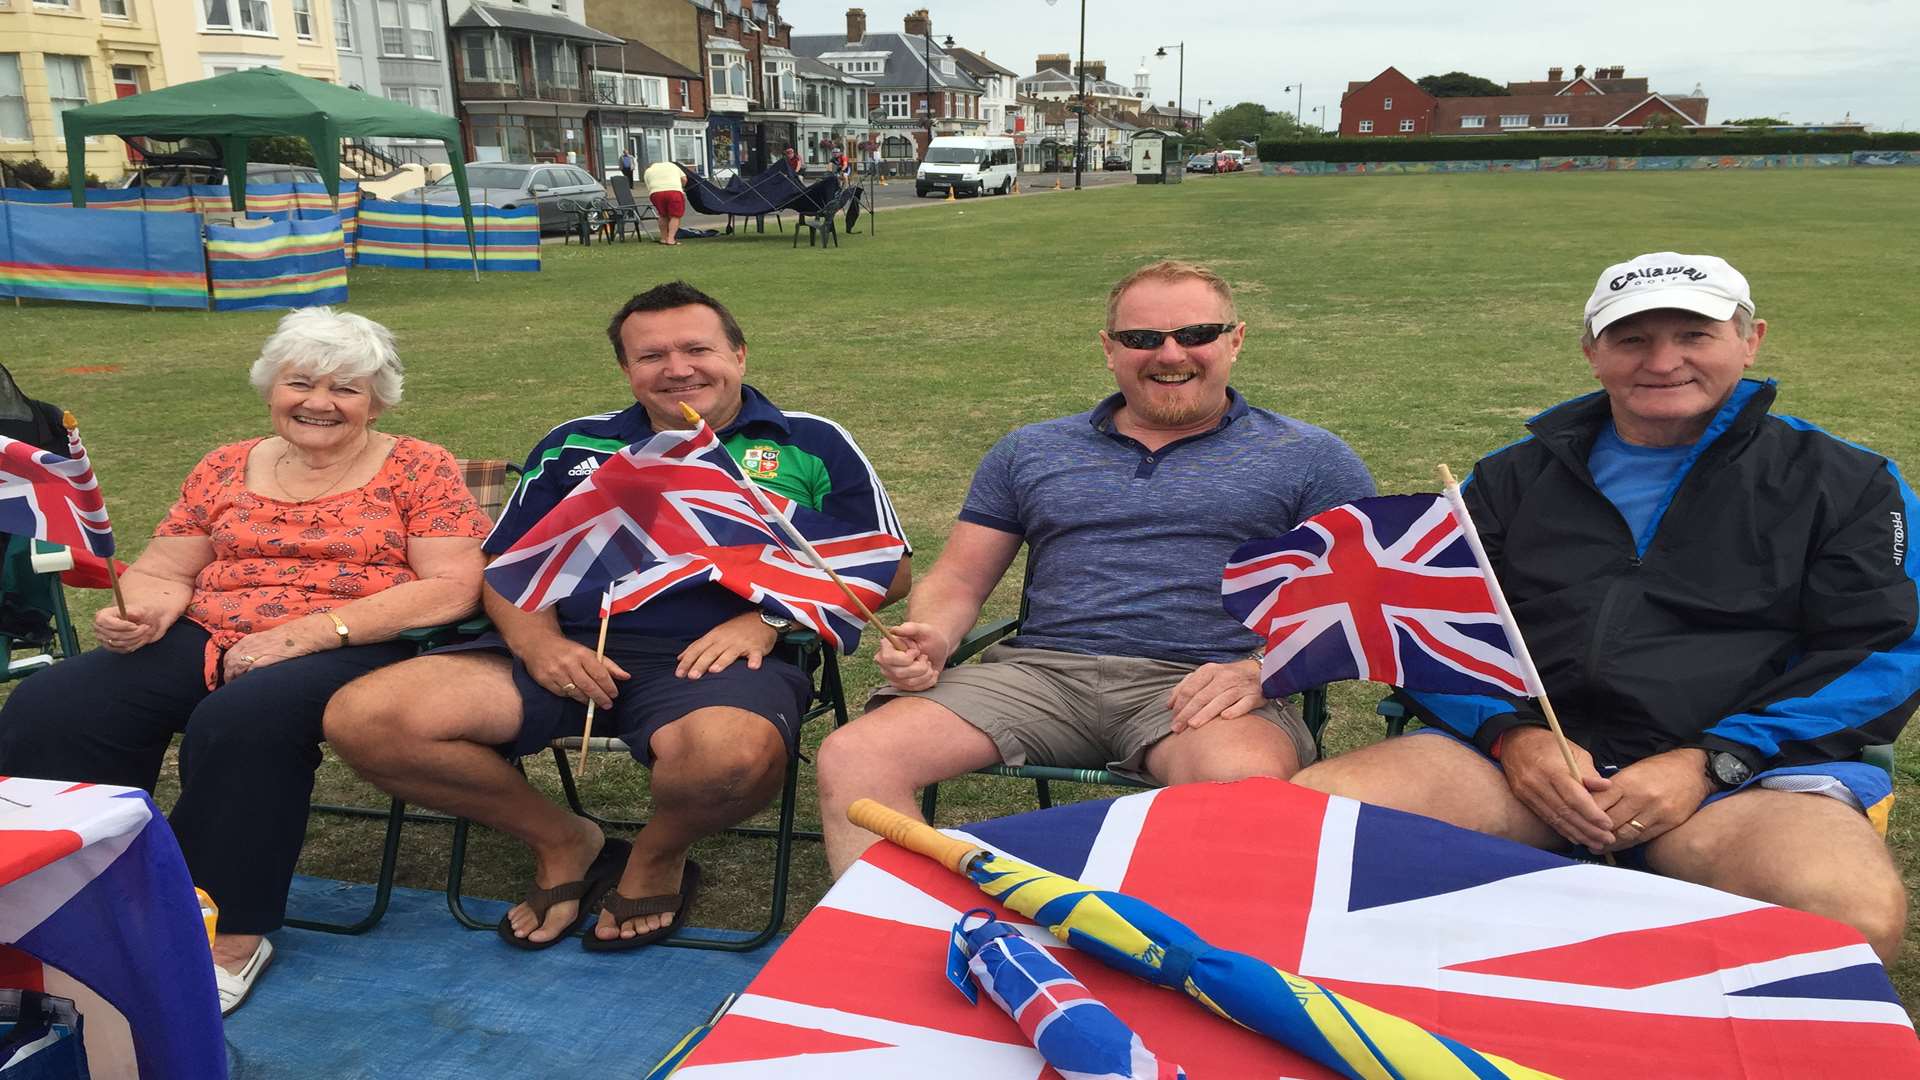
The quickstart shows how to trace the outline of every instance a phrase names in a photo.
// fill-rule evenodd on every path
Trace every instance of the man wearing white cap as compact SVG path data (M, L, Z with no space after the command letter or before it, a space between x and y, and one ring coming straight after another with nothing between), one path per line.
M1776 385L1744 378L1766 335L1745 278L1719 257L1658 252L1607 268L1587 302L1582 348L1601 388L1529 420L1530 437L1479 461L1464 496L1574 750L1582 779L1573 780L1534 701L1401 692L1425 736L1389 740L1303 770L1295 782L1540 846L1620 852L1621 862L1851 923L1890 964L1905 928L1906 892L1882 840L1892 792L1885 771L1860 760L1864 747L1893 741L1920 700L1920 589L1907 531L1920 507L1890 460L1792 417L1770 415Z

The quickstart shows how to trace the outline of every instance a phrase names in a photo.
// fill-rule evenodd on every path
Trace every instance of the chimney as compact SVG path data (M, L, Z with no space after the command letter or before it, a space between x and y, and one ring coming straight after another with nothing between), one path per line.
M1548 69L1547 74L1547 81L1552 82L1558 82L1562 81L1564 69L1558 66L1553 66Z
M862 8L851 8L846 11L847 39L848 43L863 42L866 28L866 14Z
M905 34L912 36L929 36L931 20L927 9L921 8L904 17L903 24Z
M1040 54L1036 57L1035 68L1036 73L1050 68L1065 72L1070 70L1068 54L1062 53L1055 53L1051 54Z
M1578 80L1585 77L1586 67L1583 63L1582 65L1576 65L1574 70L1575 80Z
M1104 61L1097 60L1084 62L1085 73L1090 80L1100 81L1105 79L1107 67ZM1076 65L1073 74L1077 77L1080 73L1080 66Z

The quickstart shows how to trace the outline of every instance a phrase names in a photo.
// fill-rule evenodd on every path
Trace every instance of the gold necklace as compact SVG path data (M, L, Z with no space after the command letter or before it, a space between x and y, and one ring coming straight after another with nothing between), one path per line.
M353 455L344 462L345 466L326 487L311 495L303 497L295 497L292 501L298 504L305 504L328 494L350 474L354 465L360 460L371 441L370 433L365 436L362 447ZM293 494L291 486L287 485L281 475L280 468L290 458L292 448L291 444L275 461L273 468L274 479L281 489L289 495Z

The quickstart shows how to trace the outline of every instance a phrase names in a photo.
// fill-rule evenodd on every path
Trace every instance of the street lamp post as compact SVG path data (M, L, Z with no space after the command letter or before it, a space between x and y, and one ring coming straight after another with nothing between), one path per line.
M1297 128L1302 126L1303 118L1302 104L1303 100L1303 83L1298 83L1283 87L1283 93L1290 90L1296 92L1296 110L1293 117Z
M1168 49L1176 49L1181 53L1178 71L1176 109L1178 125L1183 132L1188 129L1184 112L1184 42L1176 44L1159 46L1155 54L1156 58L1166 58Z
M1081 0L1080 8L1079 61L1079 89L1076 119L1074 186L1075 190L1081 189L1087 107L1085 48L1086 0ZM1047 0L1048 6L1053 6L1058 0Z
M925 122L926 146L923 150L923 161L930 150L931 142L933 138L933 110L931 94L931 74L930 53L932 24L930 14L923 29L923 65L925 76L923 95L923 108L925 112Z
M1325 104L1316 106L1317 121L1316 122L1316 135L1325 135L1324 119Z

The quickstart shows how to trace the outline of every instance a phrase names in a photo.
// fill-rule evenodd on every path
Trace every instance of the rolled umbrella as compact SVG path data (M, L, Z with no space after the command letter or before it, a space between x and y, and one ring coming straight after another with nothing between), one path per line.
M1102 890L942 834L927 825L864 798L848 809L848 820L971 879L982 892L1034 920L1059 939L1117 969L1187 995L1217 1015L1270 1038L1353 1080L1488 1080L1492 1078L1551 1080L1549 1075L1428 1031L1402 1018L1377 1010L1251 955L1212 946L1191 929L1151 905L1116 891Z
M1053 958L984 908L967 912L954 928L947 973L970 999L975 1001L966 972L1019 1026L1043 1057L1066 1080L1187 1080L1185 1070L1154 1055L1133 1030ZM980 925L968 928L969 921L984 919Z

